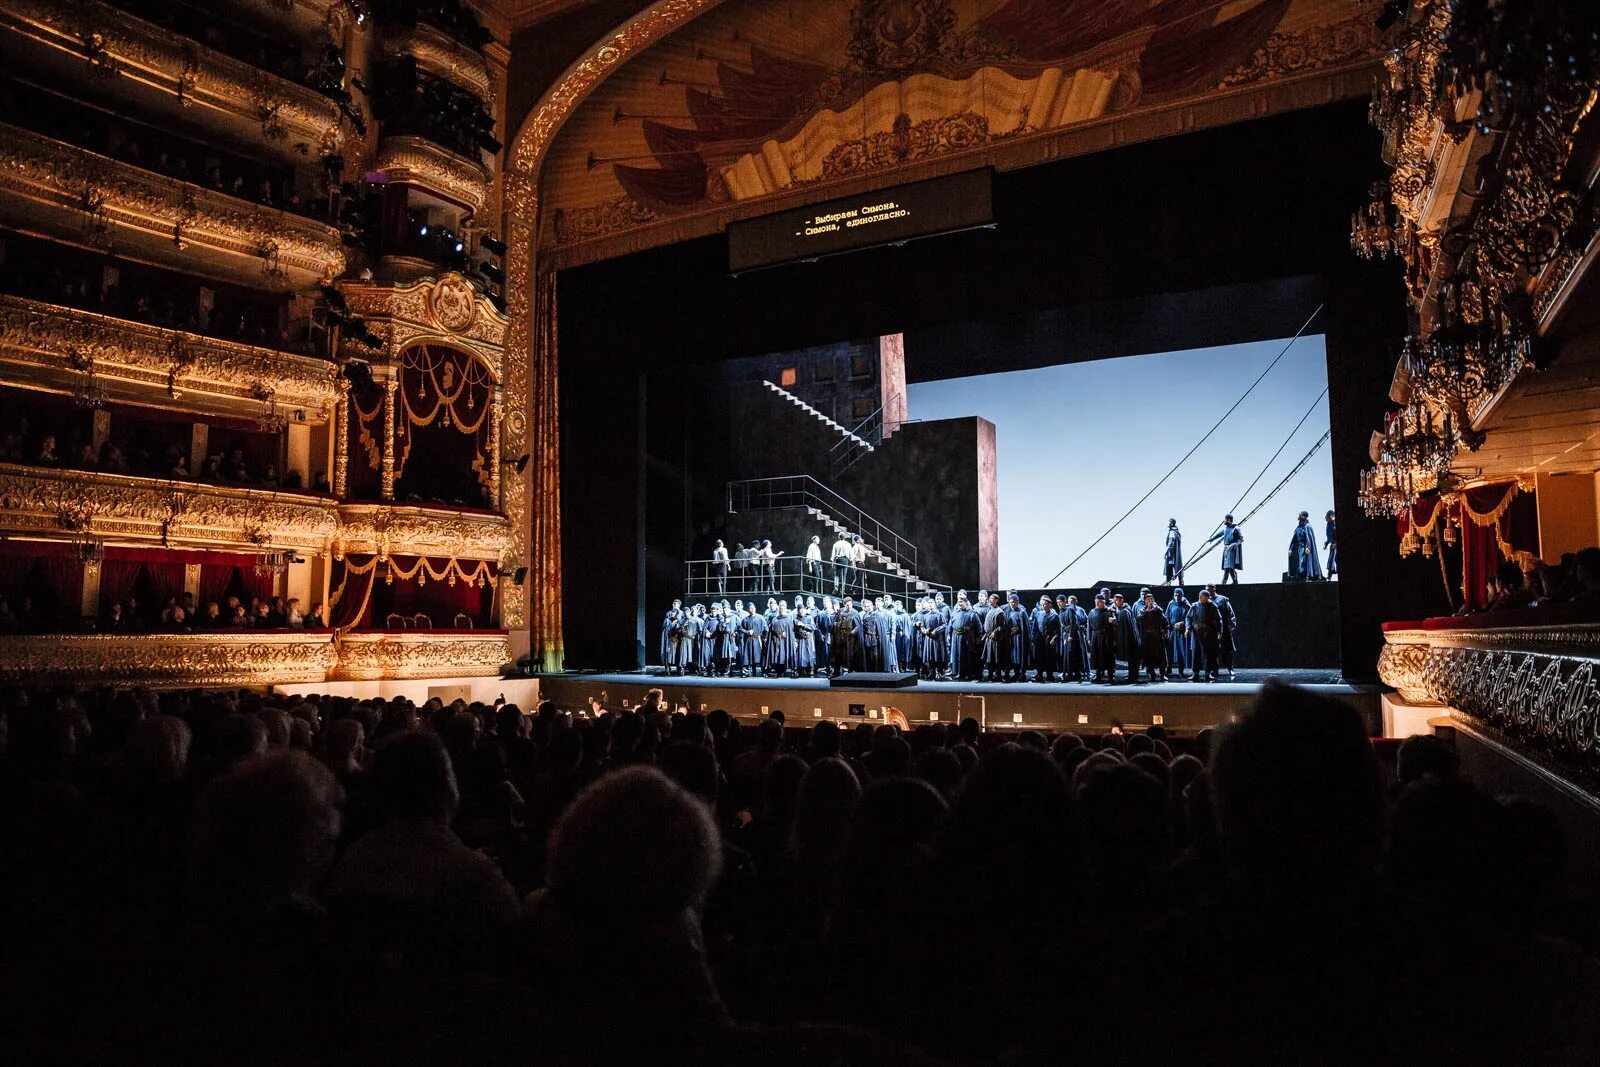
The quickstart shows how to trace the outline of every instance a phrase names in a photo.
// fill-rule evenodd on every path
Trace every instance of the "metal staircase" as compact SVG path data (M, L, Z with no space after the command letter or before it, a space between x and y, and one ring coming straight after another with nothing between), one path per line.
M843 445L852 450L870 453L876 450L874 443L863 436L844 426L803 400L795 394L768 380L763 380L763 386L821 423L840 437L839 445Z
M806 475L744 480L728 484L728 513L770 510L803 509L807 516L817 520L835 534L850 538L859 534L870 557L874 557L884 570L910 583L912 588L921 591L947 588L917 576L917 547L816 479ZM824 545L825 559L828 546Z

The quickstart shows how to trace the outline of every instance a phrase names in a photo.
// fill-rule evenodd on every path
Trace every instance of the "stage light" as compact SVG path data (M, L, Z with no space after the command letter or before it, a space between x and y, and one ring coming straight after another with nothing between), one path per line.
M454 251L457 253L461 253L464 249L463 243L458 241L454 245Z
M530 460L530 453L524 453L515 460L510 459L506 459L501 462L508 466L513 466L518 474L523 473Z
M513 577L514 584L521 585L525 581L528 571L527 566L517 568Z
M501 257L505 255L507 248L506 244L502 241L490 235L486 234L480 238L480 246L496 256Z
M428 235L429 229L427 225L422 225L419 229L419 235L424 236Z

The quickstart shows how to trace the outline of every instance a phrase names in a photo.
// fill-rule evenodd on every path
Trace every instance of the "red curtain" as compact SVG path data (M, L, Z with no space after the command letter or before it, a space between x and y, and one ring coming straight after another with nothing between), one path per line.
M328 608L327 624L336 630L369 625L371 614L369 600L377 568L368 569L363 573L354 573L351 566L364 567L374 558L370 555L352 555L334 562L331 577L331 599Z
M483 497L492 481L493 379L484 363L466 352L442 346L424 345L406 350L400 371L395 422L395 476L407 479L408 489L425 498L458 499L472 505ZM413 458L426 466L406 474Z
M144 565L141 561L110 558L108 552L108 557L102 565L99 598L99 604L102 610L108 609L112 604L119 603L125 604L134 591L140 572Z
M221 605L225 598L236 568L228 564L201 564L198 603L203 608L207 603L216 602Z

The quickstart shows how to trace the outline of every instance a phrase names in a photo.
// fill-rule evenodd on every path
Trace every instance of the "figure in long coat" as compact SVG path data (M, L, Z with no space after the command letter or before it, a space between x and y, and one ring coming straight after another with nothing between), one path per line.
M675 599L663 620L660 632L660 663L670 669L676 667L676 633L682 613L681 601Z
M1115 594L1112 607L1117 620L1115 654L1117 659L1125 661L1128 665L1130 681L1136 679L1141 656L1141 636L1136 613L1131 604L1127 603L1121 594ZM1115 664L1109 666L1110 673L1115 674Z
M1190 641L1187 629L1187 620L1190 604L1182 587L1174 587L1173 596L1164 610L1171 630L1168 640L1168 670L1178 672L1180 676L1186 676L1191 666Z
M860 639L861 617L854 607L852 598L846 597L839 611L835 614L832 632L833 672L836 676L857 668L859 653L858 647Z
M677 631L676 664L680 673L686 674L695 672L702 628L702 621L699 615L691 611L683 614L680 619Z
M718 633L718 645L716 655L716 661L719 672L725 676L730 674L739 657L740 633L739 618L729 610L723 610Z
M1059 630L1059 663L1064 679L1085 680L1092 669L1092 652L1087 613L1078 603L1076 596L1058 595L1056 601Z
M1096 594L1095 606L1088 614L1088 622L1092 643L1092 660L1095 683L1115 683L1117 638L1119 624L1117 610L1109 604L1103 594Z
M815 613L808 608L803 608L793 618L795 650L794 667L796 673L802 676L810 676L814 674L817 661L815 640L816 632Z
M1183 582L1183 561L1181 535L1175 518L1170 518L1166 536L1163 559L1164 581L1169 585Z
M1008 661L1010 669L1010 675L1013 680L1022 680L1028 667L1032 662L1032 639L1029 614L1022 604L1018 592L1012 591L1008 593L1005 609L1011 638Z
M970 680L978 676L982 660L980 650L982 627L981 616L971 606L964 594L958 600L949 625L948 633L952 677L958 680Z
M1225 516L1223 528L1208 538L1207 543L1220 542L1222 550L1222 583L1226 585L1229 581L1238 584L1237 571L1242 569L1242 547L1243 539L1242 532L1234 521L1232 514Z
M1054 673L1059 669L1060 619L1047 594L1041 597L1038 605L1031 614L1029 628L1032 647L1032 661L1035 671L1034 681L1039 682L1052 681Z
M794 648L793 616L789 614L787 604L780 603L776 615L768 626L768 633L766 671L769 676L783 676L792 669Z
M985 673L990 681L1007 680L1011 667L1010 648L1011 636L1009 613L1001 606L999 593L993 593L988 596L989 607L983 620L983 664Z
M1317 581L1323 578L1317 539L1314 530L1309 523L1308 513L1302 510L1298 517L1298 522L1292 534L1288 550L1288 576L1290 581Z
M763 640L766 630L766 620L756 612L756 606L752 603L746 607L746 614L740 621L739 625L741 636L739 663L742 675L748 677L754 671L759 671L763 665Z

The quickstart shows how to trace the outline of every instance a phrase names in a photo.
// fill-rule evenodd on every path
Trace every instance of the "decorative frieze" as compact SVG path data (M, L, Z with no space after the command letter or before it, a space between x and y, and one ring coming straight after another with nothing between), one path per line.
M339 396L337 368L328 361L161 328L18 297L0 296L0 379L22 371L31 380L70 385L82 373L74 364L87 359L97 380L109 390L170 400L200 401L244 414L260 414L263 393L270 390L277 412L301 412L305 422L323 422Z
M421 68L440 77L461 89L472 94L492 108L495 101L494 85L487 61L482 54L449 38L427 23L418 22L410 25L400 25L385 30L382 39L385 54L405 54L414 57Z
M448 151L423 138L393 135L383 137L380 141L374 169L385 173L391 182L411 184L458 203L475 213L484 206L489 190L489 174L480 164Z
M60 537L72 532L107 539L152 542L171 547L249 549L264 547L299 550L319 554L327 550L337 532L337 515L332 500L303 494L93 472L0 464L0 528L9 533Z
M95 243L139 241L143 251L164 255L167 261L182 270L198 258L214 268L231 270L259 285L263 278L274 287L302 287L331 280L344 270L345 256L337 228L158 175L16 127L0 126L0 197L7 199L6 218L14 222L35 219L71 237L87 236Z
M164 95L184 110L211 111L230 124L254 131L261 141L282 151L298 153L299 144L323 156L340 152L345 145L346 131L337 102L310 89L188 40L97 0L0 0L0 39L7 42L3 51L17 58L32 55L59 66L63 62L79 61L103 77L84 82L117 99L133 89ZM323 6L344 8L342 2Z
M1583 776L1600 775L1600 622L1500 629L1415 630L1386 632L1386 644L1379 661L1380 678L1412 702L1448 705L1453 714L1467 717Z
M328 677L343 680L390 679L498 675L511 660L509 641L505 633L493 631L462 631L458 634L424 633L397 630L343 633L339 636L337 664Z
M437 277L409 283L340 282L340 288L352 313L363 320L383 341L381 350L368 349L347 338L344 343L356 355L371 359L394 360L407 348L418 343L438 342L457 346L473 352L484 360L497 382L502 381L503 355L508 320L460 274L448 272Z
M256 686L325 680L336 665L336 648L328 632L246 631L238 633L209 633L153 635L38 635L12 636L0 643L0 679L48 684L108 683L160 687L223 686Z
M459 559L501 561L510 544L509 524L505 516L483 512L459 512L409 506L392 506L369 504L343 504L338 507L339 527L334 554L419 555Z

